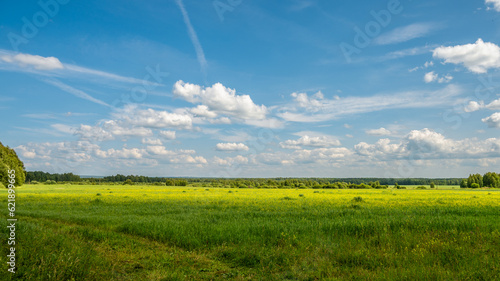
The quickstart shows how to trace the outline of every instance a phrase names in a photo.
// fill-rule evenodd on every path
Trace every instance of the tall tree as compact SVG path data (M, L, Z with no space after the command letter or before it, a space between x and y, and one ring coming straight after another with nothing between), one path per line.
M4 146L0 141L0 181L6 188L8 185L9 171L15 171L15 182L16 186L20 186L25 182L26 174L23 162L19 159L15 151L7 146Z

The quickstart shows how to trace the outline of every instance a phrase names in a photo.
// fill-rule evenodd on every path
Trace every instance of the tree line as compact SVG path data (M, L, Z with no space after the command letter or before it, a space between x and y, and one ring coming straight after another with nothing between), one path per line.
M479 174L470 174L468 178L461 181L460 186L462 188L474 188L489 187L496 188L500 187L500 174L498 173L492 172L488 172L483 175Z
M382 189L391 186L398 188L405 188L405 185L410 185L423 187L429 185L433 188L440 185L459 185L466 188L487 187L500 187L499 174L491 172L482 175L478 174L470 175L468 179L454 178L436 178L432 179L426 178L280 178L182 178L152 177L136 175L127 175L117 174L112 176L83 178L71 173L55 174L39 171L29 172L26 173L26 182L31 183L38 183L53 184L60 182L86 184L124 184L128 185L139 184L149 184L171 186L185 186L190 185L208 187L245 188L312 188L316 189L320 188L333 189L364 189L369 188Z

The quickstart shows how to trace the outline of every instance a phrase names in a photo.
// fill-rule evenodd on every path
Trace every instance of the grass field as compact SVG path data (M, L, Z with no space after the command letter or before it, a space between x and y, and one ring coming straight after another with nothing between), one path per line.
M294 280L500 280L500 190L463 190L457 189L419 190L394 190L228 189L181 187L97 185L93 186L71 185L26 185L17 189L16 213L18 221L16 229L17 274L8 274L6 264L8 228L1 226L1 262L5 271L0 274L0 280ZM3 222L7 224L7 191L0 190Z

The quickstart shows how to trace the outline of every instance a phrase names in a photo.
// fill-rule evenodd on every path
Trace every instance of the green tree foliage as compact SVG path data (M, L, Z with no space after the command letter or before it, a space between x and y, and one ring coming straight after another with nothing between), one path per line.
M473 188L472 186L475 182L479 187L483 187L483 177L479 174L470 174L467 180L467 184L469 188Z
M15 185L18 186L22 185L25 182L26 174L23 162L19 159L15 151L7 146L4 146L0 141L0 181L4 186L8 186L8 177L10 169L15 171Z
M492 172L487 172L483 177L483 185L486 187L491 187L495 188L496 187L500 187L500 174L499 174Z
M50 180L58 182L77 182L81 181L81 180L80 176L76 175L72 174L74 173L55 174L39 171L28 171L26 174L26 182L31 183L34 181L43 182L47 182L45 181Z
M467 180L463 179L460 183L460 188L467 188L468 186Z

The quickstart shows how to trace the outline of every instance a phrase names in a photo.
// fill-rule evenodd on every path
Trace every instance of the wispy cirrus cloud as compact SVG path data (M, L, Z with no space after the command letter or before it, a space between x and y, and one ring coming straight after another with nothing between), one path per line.
M207 79L207 73L208 63L207 63L203 49L196 33L192 25L188 14L185 8L182 0L176 0L176 2L180 9L185 23L188 31L188 34L190 38L195 49L200 67L205 80Z
M72 87L55 79L43 79L42 81L46 83L54 86L64 91L82 99L90 101L94 103L110 107L110 105L103 101L95 98L86 93L82 91Z
M119 75L112 73L61 62L58 58L52 56L46 57L36 55L21 53L16 53L8 50L0 49L0 70L31 73L43 76L66 78L71 78L86 79L90 77L94 77L99 78L105 81L110 81L124 83L157 86L164 86L161 84L141 79Z
M397 28L393 30L383 34L374 39L374 44L379 45L385 45L401 43L425 36L440 27L438 24L432 23L416 23L406 26Z
M312 96L305 99L304 94L294 95L294 101L280 109L278 116L288 121L297 122L320 122L337 119L350 115L367 113L389 109L418 108L429 108L442 106L446 106L454 102L453 98L461 94L462 90L460 87L452 84L440 90L434 91L412 91L390 94L381 94L365 97L350 97L335 99L326 99L316 96ZM301 100L297 100L300 96Z

